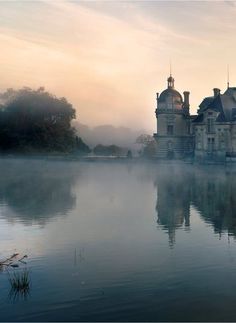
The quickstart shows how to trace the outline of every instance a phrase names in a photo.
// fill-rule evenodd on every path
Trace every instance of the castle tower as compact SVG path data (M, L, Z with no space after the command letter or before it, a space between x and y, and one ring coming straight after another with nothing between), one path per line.
M167 79L167 88L160 95L156 95L157 104L156 108L157 128L157 133L153 135L156 140L157 144L157 157L164 159L181 159L186 157L191 153L192 149L192 137L190 133L189 96L189 92L185 91L184 93L184 100L179 92L175 89L174 84L174 79L171 74Z

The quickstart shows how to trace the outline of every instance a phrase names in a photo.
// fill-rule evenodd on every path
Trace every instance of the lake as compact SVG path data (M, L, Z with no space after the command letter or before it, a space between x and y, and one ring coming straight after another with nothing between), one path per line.
M167 165L108 162L56 162L44 160L2 159L0 165L0 259L3 260L15 253L29 256L18 268L4 267L0 273L0 321L236 321L236 169L212 166L198 167L190 165ZM28 271L31 283L29 291L25 294L12 292L8 277L10 273L22 271L26 267Z

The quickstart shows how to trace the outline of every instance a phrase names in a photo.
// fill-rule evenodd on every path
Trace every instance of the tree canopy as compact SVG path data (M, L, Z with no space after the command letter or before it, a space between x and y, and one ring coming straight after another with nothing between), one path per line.
M76 152L77 150L78 154L83 155L89 154L91 151L91 150L87 144L85 144L85 143L82 139L81 137L76 136Z
M6 92L0 94L0 150L5 151L64 151L64 152L72 150L75 145L75 132L71 125L71 121L76 117L75 110L69 102L64 98L59 98L45 91L41 86L37 91L30 88L23 88L19 90L8 89Z
M142 134L138 136L136 140L136 143L146 145L153 141L153 137L151 135L147 134Z
M118 156L122 155L123 149L121 147L114 145L105 146L105 145L98 144L98 145L94 147L93 151L95 155L106 156Z

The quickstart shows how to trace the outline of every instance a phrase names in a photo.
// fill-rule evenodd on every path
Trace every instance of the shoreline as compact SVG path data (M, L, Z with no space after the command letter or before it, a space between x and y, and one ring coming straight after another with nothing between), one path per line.
M82 156L70 154L11 154L0 154L0 160L23 160L21 159L30 160L58 161L79 162L99 163L102 162L113 163L117 162L121 163L134 164L143 164L145 163L150 164L154 164L162 166L165 165L173 165L178 166L182 165L205 166L219 166L236 167L236 160L229 160L224 162L206 161L201 162L197 162L193 160L169 160L152 158L148 159L137 157L128 158L125 156Z

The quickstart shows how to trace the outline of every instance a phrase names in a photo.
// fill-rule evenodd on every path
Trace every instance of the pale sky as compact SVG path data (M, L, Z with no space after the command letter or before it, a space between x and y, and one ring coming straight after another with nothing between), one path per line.
M42 86L59 97L65 96L76 108L79 121L90 126L109 124L116 126L126 126L136 129L144 128L151 132L156 132L155 107L155 93L166 89L166 79L169 73L169 61L172 61L172 73L175 79L175 86L178 91L190 90L190 98L191 110L194 114L203 97L211 94L215 86L225 91L227 79L227 63L230 70L230 85L236 87L236 3L231 1L212 1L208 2L192 1L185 2L175 1L81 1L53 0L35 1L0 1L0 60L1 64L0 75L0 91L10 87L19 88L26 85L35 88Z

